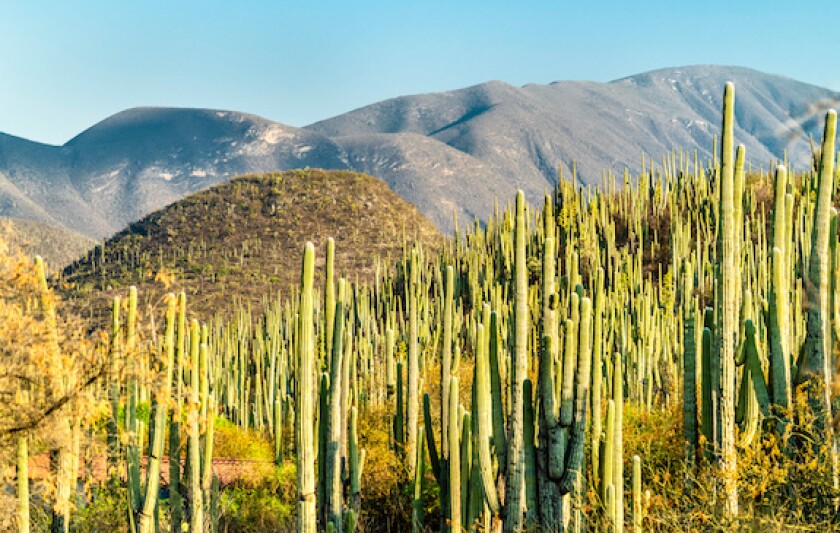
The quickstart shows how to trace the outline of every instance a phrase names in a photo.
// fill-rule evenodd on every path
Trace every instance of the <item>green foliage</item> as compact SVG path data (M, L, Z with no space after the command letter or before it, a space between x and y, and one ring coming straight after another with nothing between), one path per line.
M128 513L128 493L125 487L105 487L94 490L88 502L84 506L80 506L73 515L72 528L77 531L98 531L119 532L128 531L126 520Z
M295 494L295 470L293 462L287 462L275 469L273 474L257 484L237 485L226 488L222 493L219 504L219 531L250 533L259 533L267 531L287 531L292 529L294 524Z
M274 458L274 451L270 442L256 430L243 429L222 416L217 416L215 422L214 457L231 458L246 460L271 462Z

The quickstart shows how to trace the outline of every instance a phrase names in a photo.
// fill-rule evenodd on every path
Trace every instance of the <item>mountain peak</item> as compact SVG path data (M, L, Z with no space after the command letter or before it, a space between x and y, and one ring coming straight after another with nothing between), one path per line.
M258 116L240 112L211 109L164 107L133 107L110 116L81 133L66 143L66 147L75 147L105 142L110 143L128 141L137 136L160 135L171 137L182 138L190 133L203 138L208 138L227 133L230 129L243 130L254 125L265 125L273 122Z

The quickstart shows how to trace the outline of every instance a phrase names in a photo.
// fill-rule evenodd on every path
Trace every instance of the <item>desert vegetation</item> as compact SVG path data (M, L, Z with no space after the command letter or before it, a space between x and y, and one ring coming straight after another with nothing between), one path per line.
M840 477L836 435L834 360L840 328L838 231L835 198L836 113L829 111L812 169L794 173L782 162L765 171L745 169L746 154L734 137L734 86L726 85L718 157L704 163L684 152L644 166L639 176L607 177L600 189L580 188L574 176L562 176L539 209L528 205L522 193L483 224L469 224L436 248L406 239L393 263L359 278L350 263L336 264L336 241L301 246L294 290L255 308L243 302L200 322L185 292L165 294L159 306L138 306L138 292L113 264L100 264L87 293L111 287L110 318L102 329L61 316L42 264L3 249L0 304L7 307L0 329L3 363L0 444L8 469L8 528L62 531L515 531L830 530L836 527ZM149 281L143 290L164 290L189 269ZM31 477L30 466L43 453L51 459L44 475ZM145 249L122 257L145 258Z

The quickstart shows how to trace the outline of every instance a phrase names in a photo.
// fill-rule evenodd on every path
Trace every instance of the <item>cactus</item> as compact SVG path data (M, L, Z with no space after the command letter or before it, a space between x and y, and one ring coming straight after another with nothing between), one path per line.
M141 395L141 388L138 382L138 376L141 371L136 352L137 345L136 328L137 304L137 287L131 286L129 292L129 304L126 323L125 348L127 364L128 381L126 389L127 397L125 412L126 447L127 485L129 496L130 515L134 517L139 510L142 502L142 495L139 489L141 474L140 470L139 443L143 430L142 423L137 420L137 403Z
M403 451L405 442L405 425L403 391L403 367L401 362L396 362L396 412L393 419L393 432L395 447L398 451Z
M614 505L613 512L616 533L623 531L624 515L623 483L624 479L623 466L623 406L624 402L623 365L620 353L614 353L613 384L613 399L615 408L614 421L615 426L612 457L613 461L613 476L612 480Z
M315 483L315 460L313 427L316 422L314 409L315 391L315 349L313 315L314 246L310 241L304 248L300 290L297 375L298 382L295 391L295 439L297 478L297 531L303 533L309 532L315 533L317 526Z
M120 444L118 422L119 403L121 390L119 373L122 354L122 336L120 316L121 299L116 295L113 300L112 310L109 357L111 365L110 369L108 394L111 412L107 422L107 440L109 479L109 484L114 485L118 482L120 457Z
M689 261L686 265L685 274L685 287L683 292L684 302L684 331L683 344L684 348L683 357L684 376L683 381L683 404L684 438L686 449L686 458L690 465L696 457L698 440L697 427L697 399L696 395L697 353L696 347L694 302L691 296L694 284L693 266Z
M359 442L357 425L358 411L356 406L352 406L350 416L348 439L349 489L350 511L359 513L361 502L361 477L364 466L365 458L365 449L359 449Z
M761 416L767 416L770 401L769 394L758 353L755 337L756 329L752 320L747 318L745 325L744 358L745 358L741 392L739 396L739 404L743 403L744 419L744 429L741 433L740 447L745 447L749 446L757 433Z
M28 463L29 457L27 436L24 434L17 436L17 493L18 503L17 515L18 533L28 533L30 530L30 505Z
M788 338L790 315L787 281L787 250L789 243L786 213L786 197L787 173L784 166L780 165L776 168L775 179L773 222L772 280L768 305L768 333L770 348L770 361L773 404L783 410L790 406L791 400L790 346Z
M325 277L324 300L325 330L325 352L329 353L332 349L334 345L334 327L336 308L336 289L334 281L334 267L335 243L333 238L330 236L327 240L325 258Z
M408 307L409 318L408 339L408 366L406 420L407 424L406 433L407 438L406 445L406 456L410 458L415 457L415 450L418 424L419 404L419 360L418 327L419 260L416 250L412 250L409 268ZM409 475L413 475L414 462L409 461Z
M416 437L417 446L414 466L413 470L414 474L413 483L412 514L411 525L412 523L412 532L422 532L424 529L423 525L424 521L423 481L425 470L425 464L424 457L425 449L423 445L424 433L423 428L420 428Z
M187 344L186 296L184 292L180 292L177 301L178 309L175 344L175 356L174 360L172 394L174 402L174 407L170 414L169 451L169 476L170 482L169 501L171 517L171 525L174 530L180 530L183 518L182 514L181 479L181 447L180 430L182 417L183 395L182 391L183 375L183 365L186 358Z
M171 293L167 298L166 322L164 343L165 371L162 390L155 402L154 413L154 421L152 429L153 440L150 444L150 452L147 469L145 492L143 503L136 520L138 533L151 533L155 531L157 500L160 476L161 460L164 449L165 426L167 415L167 406L172 390L175 347L175 333L176 297Z
M204 531L204 506L201 485L201 463L200 432L201 401L200 390L200 354L201 348L196 344L199 340L198 333L197 321L194 321L192 337L195 347L190 352L190 363L192 369L190 373L190 394L188 410L188 426L189 440L188 445L189 481L190 527L191 531Z
M809 401L817 417L818 430L823 433L825 442L831 442L833 435L831 423L831 385L833 376L831 343L832 333L830 324L828 263L829 259L829 241L838 239L836 235L829 235L831 212L831 201L834 189L834 167L837 114L833 109L826 114L818 177L817 201L813 216L813 229L806 281L807 323L805 342L797 364L798 372L795 382L799 384L807 382L811 385ZM836 490L840 485L840 470L837 453L833 445L829 451L832 474L832 485Z
M333 296L333 310L331 314L334 320L331 350L332 354L329 379L329 400L325 395L323 399L325 407L322 416L325 421L326 431L320 435L320 440L325 446L325 454L319 464L325 473L324 480L325 509L324 523L332 523L338 533L342 532L342 505L340 439L342 438L341 411L341 400L343 384L342 373L344 349L343 343L344 335L344 319L345 282L343 278L338 281L337 298Z
M633 491L633 529L634 533L641 533L643 529L642 530L643 519L641 485L641 459L638 455L634 455L633 458L632 481Z
M723 99L723 130L721 142L721 160L719 190L719 217L717 279L718 324L716 329L718 352L716 356L720 372L717 420L718 424L718 461L722 477L724 496L724 510L729 516L738 514L737 478L737 455L735 449L735 358L738 341L738 317L740 288L738 282L740 267L737 253L739 242L736 230L741 227L741 221L736 218L738 211L735 200L733 139L734 121L734 87L731 82L726 84Z
M468 459L461 457L460 435L461 429L461 417L457 416L459 412L459 385L457 377L453 376L450 379L448 408L450 413L448 430L448 441L450 445L448 463L449 471L448 475L449 521L449 527L451 531L456 532L461 531L462 508L461 479L461 461Z
M528 287L526 254L525 200L523 191L519 190L516 197L515 229L514 308L515 312L514 349L512 356L512 374L510 382L511 410L508 423L507 453L504 532L516 532L522 530L524 507L523 495L524 471L524 404L523 383L527 376L528 364Z

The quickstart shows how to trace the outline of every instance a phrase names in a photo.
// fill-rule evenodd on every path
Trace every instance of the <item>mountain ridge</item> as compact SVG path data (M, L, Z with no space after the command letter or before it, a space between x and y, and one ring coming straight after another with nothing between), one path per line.
M824 103L840 102L840 93L779 75L768 74L742 67L702 65L659 69L603 83L583 80L516 86L496 80L450 91L395 97L299 128L247 113L223 110L141 106L118 112L89 127L60 146L42 144L8 134L0 134L0 214L62 226L98 239L108 236L145 215L183 197L239 175L309 167L359 171L379 177L444 231L452 231L455 218L466 221L490 215L496 197L507 198L520 187L533 202L554 185L559 169L568 177L574 161L580 183L599 184L604 171L619 173L625 168L637 169L644 153L648 161L657 161L674 149L696 150L702 159L709 156L718 127L723 83L732 79L736 87L736 140L746 146L749 161L762 166L786 156L800 170L810 164L808 134L820 135Z

